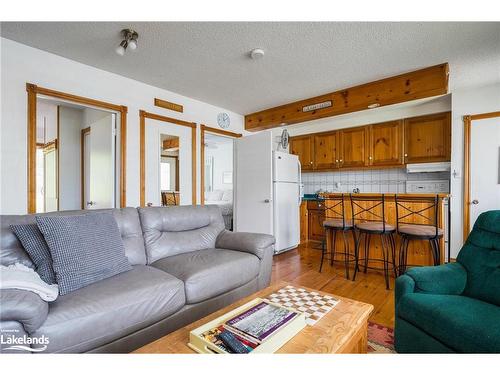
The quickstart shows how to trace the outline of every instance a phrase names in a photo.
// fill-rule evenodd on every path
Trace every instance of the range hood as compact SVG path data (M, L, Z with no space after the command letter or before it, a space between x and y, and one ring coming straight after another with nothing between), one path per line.
M407 173L415 173L436 172L444 172L448 171L448 173L451 169L451 163L449 162L437 162L433 163L425 163L411 164L407 164L406 169Z

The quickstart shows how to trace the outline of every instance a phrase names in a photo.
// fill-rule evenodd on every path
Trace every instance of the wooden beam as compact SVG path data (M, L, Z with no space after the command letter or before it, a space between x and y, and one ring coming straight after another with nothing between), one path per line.
M164 150L176 148L179 148L179 138L174 138L176 139L168 139L164 140L162 145L163 149Z
M448 90L448 62L438 65L361 85L292 103L246 115L245 120L245 129L249 131L256 131L278 127L283 123L287 125L369 109L370 105L382 106L446 94Z

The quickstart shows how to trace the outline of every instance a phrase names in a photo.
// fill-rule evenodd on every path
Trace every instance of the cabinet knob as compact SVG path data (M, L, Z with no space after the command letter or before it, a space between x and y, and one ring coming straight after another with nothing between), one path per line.
M404 157L408 157L408 154L406 153L405 152Z
M311 160L310 162L311 166L313 163Z
M372 160L372 156L369 156L369 160Z
M336 159L336 163L340 162L338 161L340 160Z

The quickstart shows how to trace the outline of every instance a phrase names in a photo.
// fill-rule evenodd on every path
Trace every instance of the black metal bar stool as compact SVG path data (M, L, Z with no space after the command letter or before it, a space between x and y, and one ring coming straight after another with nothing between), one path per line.
M345 213L345 197L343 193L338 195L333 195L323 199L325 210L325 218L323 225L325 232L325 239L322 243L322 252L319 272L322 271L323 262L325 258L325 254L329 249L330 261L330 265L332 266L335 259L335 254L342 254L344 257L345 275L346 279L349 279L349 263L355 261L355 255L350 252L348 233L352 231L355 244L356 240L352 219L347 219ZM340 232L342 235L344 246L343 252L335 250L337 232ZM325 242L327 246L325 250Z
M429 241L431 253L433 257L434 265L439 265L441 262L441 253L439 241L443 236L444 232L438 225L438 209L439 195L429 197L402 197L396 196L397 231L401 238L401 244L399 256L399 260L398 275L405 273L407 267L408 249L409 242L413 240L424 240Z
M358 232L355 250L356 262L353 279L354 282L358 270L360 261L364 261L364 274L368 269L383 270L386 285L386 289L390 289L389 274L389 267L391 264L395 277L397 276L395 260L396 257L395 252L396 247L394 237L396 230L395 226L386 223L385 214L385 194L361 195L350 194L352 215L354 227ZM380 236L382 253L382 259L374 258L370 258L370 238L375 235ZM359 258L359 248L364 234L364 258ZM368 267L369 261L376 262L382 262L383 268Z

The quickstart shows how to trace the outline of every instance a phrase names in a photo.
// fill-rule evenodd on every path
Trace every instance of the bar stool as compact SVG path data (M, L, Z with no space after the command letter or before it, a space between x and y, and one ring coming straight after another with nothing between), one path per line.
M325 254L329 249L330 257L330 266L332 266L335 259L335 254L341 254L344 256L345 276L349 281L349 263L355 260L355 255L350 252L348 233L352 231L355 244L356 240L352 219L347 219L345 213L345 198L343 194L323 198L325 210L325 219L323 222L323 226L325 230L325 239L322 244L322 252L319 272L322 271L323 262L325 258ZM337 233L341 231L344 245L343 252L337 252L335 249ZM325 241L327 246L325 247Z
M353 281L354 281L358 270L360 261L364 261L364 274L369 269L383 270L386 285L386 289L390 289L389 276L389 266L392 265L393 270L395 277L397 276L395 260L395 245L394 234L396 231L396 227L386 223L385 216L385 195L355 195L351 194L351 208L354 227L358 232L355 250L356 264L354 272ZM382 253L382 259L374 258L370 258L370 238L375 235L380 236ZM359 248L364 234L364 258L359 259ZM382 262L383 268L368 267L369 261ZM392 261L388 259L392 256Z
M443 237L444 231L438 227L438 209L439 195L431 197L396 197L397 232L402 238L400 250L398 272L400 276L405 272L407 267L408 247L410 241L415 240L422 240L429 241L431 252L433 257L434 265L439 265L441 262L441 257L439 240Z

